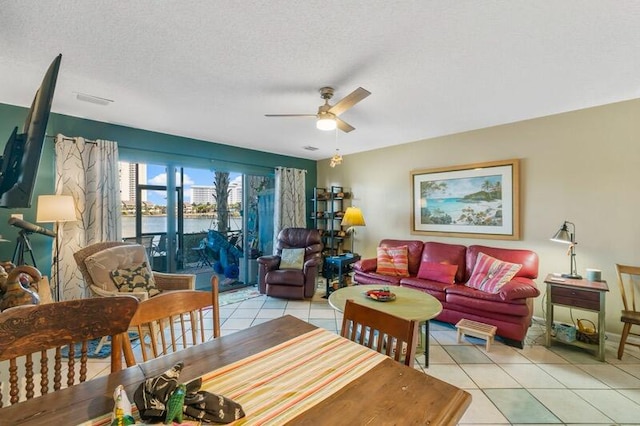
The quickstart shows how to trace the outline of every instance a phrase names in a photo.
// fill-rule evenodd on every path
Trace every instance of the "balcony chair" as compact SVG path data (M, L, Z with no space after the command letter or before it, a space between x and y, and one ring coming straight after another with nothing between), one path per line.
M640 348L640 344L633 342L628 342L627 339L629 335L640 337L640 333L630 331L632 325L640 326L640 267L621 265L616 263L616 268L619 286L624 308L621 312L621 320L624 324L621 336L617 355L619 360L621 360L624 352L625 343Z
M83 299L36 305L27 305L10 308L0 314L0 362L7 361L8 377L3 374L0 381L0 407L7 403L14 404L20 401L49 393L51 383L53 392L87 380L87 346L89 340L111 336L113 351L122 351L122 333L126 331L139 303L133 296L122 296L103 299ZM63 347L67 347L67 360L65 363L61 353ZM39 376L40 386L35 386ZM81 356L76 358L79 351Z
M319 268L322 261L321 253L323 248L319 231L315 229L295 228L286 228L278 233L275 255L258 257L258 280L260 293L275 297L293 299L301 299L313 297L315 291Z
M417 345L419 330L419 322L412 320L406 320L384 312L356 303L352 300L348 299L345 306L341 331L341 336L391 357L396 361L401 362L408 366L413 367Z

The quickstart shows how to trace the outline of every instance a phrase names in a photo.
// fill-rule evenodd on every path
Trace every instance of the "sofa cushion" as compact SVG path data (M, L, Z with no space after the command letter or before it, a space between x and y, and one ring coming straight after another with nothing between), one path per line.
M474 269L469 280L466 284L469 287L477 289L486 292L495 294L499 293L501 287L512 279L521 268L522 265L502 261L480 252L477 258Z
M283 248L281 254L280 269L295 269L300 270L303 268L304 260L305 248Z
M148 262L145 247L136 244L117 246L106 249L89 256L85 260L85 265L89 274L95 285L107 291L118 291L111 277L111 272L118 269L129 268L134 265L139 265L143 262Z
M419 269L417 277L422 279L434 281L447 284L454 284L456 274L458 269L458 265L453 265L444 263L422 262Z
M481 252L500 260L512 263L522 264L522 267L515 276L518 277L523 277L535 280L538 276L538 257L536 253L532 251L523 249L512 249L500 248L477 245L472 245L467 248L466 255L466 277L470 277L472 271L473 271L478 254Z
M433 242L425 242L421 257L421 264L425 262L434 263L444 263L458 266L455 281L460 283L465 281L465 271L466 247L463 245Z
M377 247L377 266L376 271L378 274L404 277L409 276L408 267L407 246L401 246L397 247Z
M424 244L421 240L406 240L384 239L379 242L379 247L397 247L406 245L407 247L408 267L409 275L416 276L418 272Z
M161 292L157 287L151 270L145 261L140 264L125 268L117 269L110 272L111 278L120 292L136 292L143 291L148 293L149 297L153 297Z

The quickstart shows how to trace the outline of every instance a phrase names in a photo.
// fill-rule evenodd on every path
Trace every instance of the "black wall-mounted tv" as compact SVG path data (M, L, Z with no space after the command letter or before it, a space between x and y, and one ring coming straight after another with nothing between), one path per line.
M62 55L60 54L54 60L46 72L40 87L36 93L24 125L22 133L18 133L18 127L15 128L10 136L0 160L0 207L7 208L30 208L31 200L43 147L46 130Z

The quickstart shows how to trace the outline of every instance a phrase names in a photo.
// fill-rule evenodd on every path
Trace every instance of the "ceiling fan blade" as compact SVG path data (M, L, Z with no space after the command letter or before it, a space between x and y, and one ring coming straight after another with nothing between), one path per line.
M315 117L318 115L314 114L265 114L265 117Z
M355 128L349 124L337 117L335 118L337 126L340 130L341 130L347 133L352 131L356 129Z
M365 89L359 87L348 95L342 99L329 109L329 111L337 116L341 114L352 107L357 103L369 96L371 93Z

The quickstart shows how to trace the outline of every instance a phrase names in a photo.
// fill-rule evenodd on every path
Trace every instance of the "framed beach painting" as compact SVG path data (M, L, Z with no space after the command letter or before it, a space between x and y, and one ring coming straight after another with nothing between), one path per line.
M421 235L436 235L443 236L518 240L520 237L519 204L519 159L508 160L415 171L411 171L412 195L411 233Z

